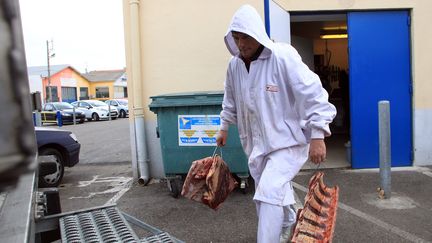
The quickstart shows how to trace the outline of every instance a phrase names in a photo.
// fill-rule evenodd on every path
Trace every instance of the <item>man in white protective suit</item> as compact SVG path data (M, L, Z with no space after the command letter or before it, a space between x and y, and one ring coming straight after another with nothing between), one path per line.
M225 84L225 90L221 115L221 127L217 137L217 146L224 146L227 139L229 123L237 125L241 142L248 159L249 171L255 182L255 191L254 200L256 204L258 220L257 243L278 242L289 232L296 219L296 214L292 206L295 202L294 193L291 182L308 158L315 163L322 163L326 157L326 149L324 137L331 135L329 126L336 114L336 108L328 102L328 94L322 87L319 77L306 66L297 52L291 45L283 43L274 43L267 35L262 21L256 10L248 5L244 5L235 13L225 36L225 42L229 51L233 56L229 63Z

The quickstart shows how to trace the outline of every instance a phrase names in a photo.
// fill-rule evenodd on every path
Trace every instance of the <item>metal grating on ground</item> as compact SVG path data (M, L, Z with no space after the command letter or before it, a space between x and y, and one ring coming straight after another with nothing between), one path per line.
M75 243L83 242L88 243L104 242L108 243L121 242L130 243L134 242L138 243L140 241L116 207L111 207L103 209L99 209L92 211L65 216L60 219L60 226L62 242Z
M162 233L141 239L140 243L173 243L175 242L168 233L164 232Z

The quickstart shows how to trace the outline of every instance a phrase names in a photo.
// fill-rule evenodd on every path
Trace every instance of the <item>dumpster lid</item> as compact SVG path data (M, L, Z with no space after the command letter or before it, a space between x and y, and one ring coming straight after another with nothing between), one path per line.
M201 91L197 92L190 92L174 93L155 96L151 96L152 101L149 107L152 112L155 108L166 107L194 106L213 105L221 105L223 100L223 96L224 92L222 91Z

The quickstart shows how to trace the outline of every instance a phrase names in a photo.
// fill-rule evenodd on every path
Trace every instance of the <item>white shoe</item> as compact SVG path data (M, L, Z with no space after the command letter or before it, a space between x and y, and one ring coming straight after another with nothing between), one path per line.
M291 226L287 227L283 227L282 230L280 238L280 243L288 243L291 238L292 228Z

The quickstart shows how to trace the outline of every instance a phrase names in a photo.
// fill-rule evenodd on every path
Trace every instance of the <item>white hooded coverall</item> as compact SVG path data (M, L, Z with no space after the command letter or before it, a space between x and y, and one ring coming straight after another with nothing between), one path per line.
M306 66L297 52L291 45L283 43L274 43L267 35L262 21L256 10L248 5L243 5L234 15L225 37L225 42L228 49L233 56L228 67L221 116L221 130L227 131L230 123L237 125L242 146L248 158L249 171L256 184L254 199L257 205L257 211L259 220L257 237L259 242L278 242L282 226L287 227L295 222L295 212L288 206L295 203L291 181L307 160L310 139L323 137L331 135L329 126L336 114L336 108L328 102L328 94L322 87L319 77ZM231 31L242 32L252 37L265 47L259 57L250 63L248 72L232 36Z

